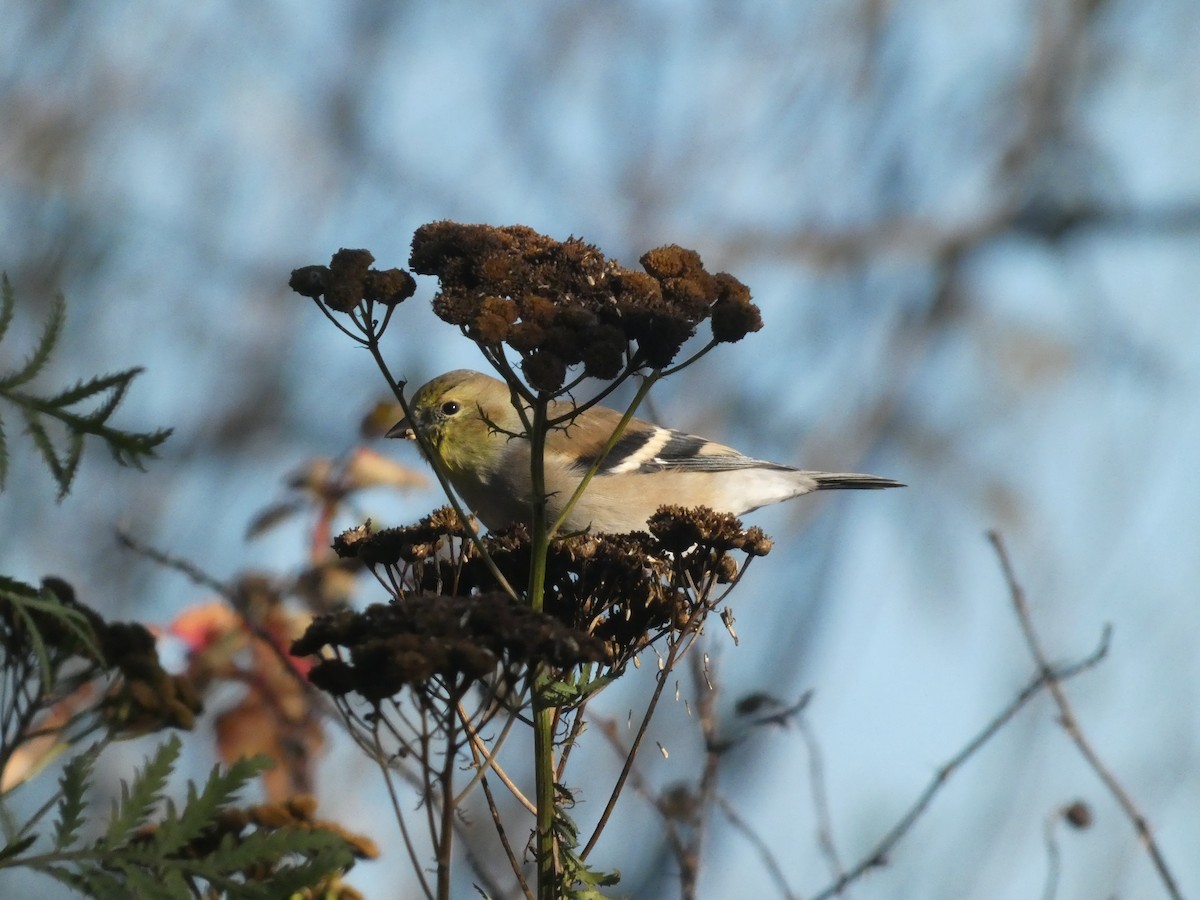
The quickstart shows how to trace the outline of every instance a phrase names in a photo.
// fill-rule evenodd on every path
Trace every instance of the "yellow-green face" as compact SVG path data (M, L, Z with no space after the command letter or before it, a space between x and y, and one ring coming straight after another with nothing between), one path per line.
M455 480L463 476L476 479L482 471L494 468L498 461L495 457L503 450L504 440L489 423L506 417L505 410L512 413L507 388L500 382L474 372L456 371L438 377L420 388L412 401L413 427L418 428L429 441L451 478Z

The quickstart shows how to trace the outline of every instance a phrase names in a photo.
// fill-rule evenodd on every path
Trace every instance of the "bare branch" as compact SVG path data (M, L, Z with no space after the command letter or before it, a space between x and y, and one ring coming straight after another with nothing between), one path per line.
M799 715L798 720L800 732L806 746L809 762L809 778L813 799L813 804L817 822L817 833L818 845L829 863L832 875L836 880L845 876L845 869L837 850L833 835L832 817L827 792L823 755L815 731L805 716Z
M1097 650L1083 660L1057 669L1041 670L1017 696L953 757L941 766L910 808L872 850L844 874L815 895L811 900L825 900L843 894L845 888L872 869L885 865L892 850L906 835L925 812L948 779L991 739L1034 697L1053 682L1060 683L1094 667L1106 657L1110 646L1111 628L1105 627Z
M996 552L1008 587L1012 603L1030 652L1058 709L1060 723L1087 762L1116 800L1134 827L1170 897L1181 900L1182 894L1154 836L1148 821L1127 791L1101 760L1084 733L1061 685L1062 675L1051 668L1034 626L1024 592L1017 580L1001 536L997 531L990 531L988 537Z
M792 892L787 883L786 878L777 859L760 835L739 815L725 797L717 796L717 803L732 826L743 834L758 852L767 873L775 883L781 896L789 900L798 900L798 895Z

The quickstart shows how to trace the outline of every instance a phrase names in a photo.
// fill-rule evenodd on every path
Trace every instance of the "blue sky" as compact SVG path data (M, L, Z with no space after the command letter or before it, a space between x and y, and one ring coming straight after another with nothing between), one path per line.
M132 2L90 6L9 5L0 42L0 261L27 302L19 326L31 333L41 299L61 290L71 303L67 338L49 382L138 364L148 368L120 414L126 427L177 429L148 474L120 472L98 453L86 459L72 498L56 507L48 477L21 459L0 505L0 571L32 581L51 571L96 590L93 602L115 614L164 621L200 598L195 588L96 539L119 522L225 578L246 567L285 572L299 564L299 529L246 544L243 529L297 463L351 448L360 416L385 390L368 360L285 286L292 267L324 261L339 247L369 247L383 265L404 265L413 229L435 219L529 225L557 237L582 236L629 264L657 244L682 243L750 285L768 326L759 335L715 353L653 395L658 419L785 463L875 471L908 482L907 491L805 500L753 516L778 542L734 596L741 646L711 634L728 702L754 689L791 697L813 688L809 720L822 745L840 855L851 863L885 831L939 767L1020 689L1033 672L984 531L1003 530L1051 657L1069 661L1092 651L1106 622L1116 629L1111 658L1068 688L1085 729L1148 816L1185 890L1200 885L1197 709L1200 547L1195 461L1200 455L1199 165L1200 8L1186 0L1097 4L982 2L681 4L278 3L166 9ZM1017 898L1040 892L1047 865L1042 823L1056 806L1083 797L1098 813L1092 830L1061 835L1063 897L1156 896L1160 889L1132 830L1063 736L1043 698L956 776L909 839L854 896ZM793 730L760 735L729 762L725 792L783 859L793 891L811 894L828 880L814 837L804 744ZM426 282L390 333L394 370L415 380L481 360L428 310ZM710 845L701 896L771 891L750 844L727 830ZM636 896L674 896L670 872L653 881L647 809L629 796L630 842L606 849ZM695 730L677 708L664 711L657 736L674 752L644 757L646 775L665 785L695 771ZM395 832L367 766L325 783L330 816L378 817L375 834ZM417 517L437 499L371 500L384 520ZM360 873L365 887L404 868L397 853ZM640 687L611 700L619 719ZM416 463L408 447L376 447Z

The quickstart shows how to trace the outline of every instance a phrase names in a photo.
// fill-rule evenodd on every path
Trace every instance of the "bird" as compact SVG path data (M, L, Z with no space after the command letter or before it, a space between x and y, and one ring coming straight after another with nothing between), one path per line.
M764 506L823 489L881 489L905 486L898 481L869 474L809 471L749 457L730 447L633 417L603 460L585 490L560 525L562 533L594 532L615 534L646 530L649 518L663 505L702 506L739 516ZM507 383L477 371L462 369L445 373L420 386L409 405L409 414L387 432L388 437L414 440L419 429L457 493L488 530L495 531L515 522L529 526L532 514L531 446ZM575 407L570 401L550 400L548 419L566 418L547 432L544 453L544 479L548 522L556 522L586 473L596 462L624 415L601 405L589 406L570 419Z

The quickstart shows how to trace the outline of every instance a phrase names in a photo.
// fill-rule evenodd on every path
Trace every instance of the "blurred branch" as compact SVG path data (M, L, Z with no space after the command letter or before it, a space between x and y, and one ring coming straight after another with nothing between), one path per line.
M237 585L228 585L206 572L198 565L181 557L175 556L142 542L122 527L116 530L116 539L121 546L166 568L180 573L197 586L208 589L219 595L237 614L248 633L260 642L275 658L283 671L296 682L312 702L316 703L327 713L333 713L333 708L319 691L315 690L304 675L296 667L296 661L281 645L278 638L267 630L244 597L245 592Z
M1062 687L1062 672L1057 673L1051 668L1034 626L1024 592L1017 580L1001 535L995 531L990 531L987 536L996 551L1009 591L1011 600L1029 650L1059 711L1060 723L1087 762L1116 800L1134 827L1169 895L1177 900L1181 900L1182 895L1154 837L1147 819L1134 802L1129 794L1100 759L1081 728Z
M829 863L833 877L838 880L845 876L845 869L840 857L833 837L832 816L827 793L823 755L815 731L805 716L801 715L797 719L801 735L805 744L809 762L809 778L813 799L813 806L817 821L817 838L819 847Z
M846 887L874 868L885 865L892 850L907 834L924 813L951 776L959 769L994 736L1034 697L1052 684L1056 685L1096 666L1106 657L1110 646L1111 628L1106 626L1102 634L1100 644L1091 655L1075 663L1057 668L1043 667L1015 699L996 716L956 754L939 768L927 786L910 808L872 850L845 873L815 895L811 900L825 900L842 894Z
M766 726L784 727L800 714L811 698L811 692L806 692L793 704L785 705L766 695L754 694L737 703L738 715L750 719L738 726L732 735L723 734L716 708L719 691L708 654L692 654L692 677L697 696L696 715L705 748L704 762L697 781L678 784L656 794L636 765L629 769L630 782L636 793L655 809L661 818L666 842L680 869L680 898L694 900L698 895L699 877L712 810L719 807L732 827L744 835L760 856L765 870L786 900L797 897L789 887L781 864L764 839L717 789L722 760L727 752ZM630 759L631 751L621 739L616 721L610 717L594 721L619 756Z
M1057 893L1061 869L1061 852L1058 845L1057 832L1059 822L1064 821L1077 830L1082 830L1090 827L1092 815L1089 807L1080 799L1071 803L1057 808L1047 817L1045 824L1045 840L1047 856L1047 872L1045 885L1042 896L1044 900L1054 900Z
M792 892L777 858L760 835L743 819L723 796L717 796L717 804L732 826L741 833L753 846L760 856L766 873L775 884L781 896L788 900L798 900L798 895Z

